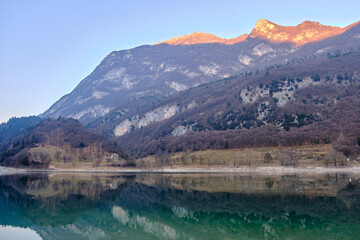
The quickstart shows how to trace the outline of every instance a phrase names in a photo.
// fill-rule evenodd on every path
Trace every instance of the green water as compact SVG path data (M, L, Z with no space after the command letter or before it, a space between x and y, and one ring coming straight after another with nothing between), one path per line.
M52 174L12 175L0 176L0 239L183 239L360 239L360 175L332 173L319 175L290 174L286 175L226 174L139 174L132 175L64 174Z

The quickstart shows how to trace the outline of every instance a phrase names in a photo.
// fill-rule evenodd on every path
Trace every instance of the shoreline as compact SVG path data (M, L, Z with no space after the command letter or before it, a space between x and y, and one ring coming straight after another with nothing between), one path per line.
M28 169L22 168L0 167L0 175L22 174L37 173L107 173L157 173L159 174L164 173L174 173L172 174L181 173L253 173L276 174L297 173L306 174L310 173L314 174L335 173L360 173L360 166L352 167L344 167L340 168L328 167L296 167L298 168L290 167L283 167L241 167L237 168L221 167L208 168L192 167L163 168L140 169L138 168L89 168L67 169L54 168L46 169Z

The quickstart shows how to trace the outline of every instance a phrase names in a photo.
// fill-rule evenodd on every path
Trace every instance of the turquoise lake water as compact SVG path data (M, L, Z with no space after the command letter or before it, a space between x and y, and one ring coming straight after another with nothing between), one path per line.
M279 175L237 174L130 174L120 175L98 174L52 174L10 175L0 176L0 239L184 239L331 239L360 239L360 176L355 174L332 173L316 175L292 174Z

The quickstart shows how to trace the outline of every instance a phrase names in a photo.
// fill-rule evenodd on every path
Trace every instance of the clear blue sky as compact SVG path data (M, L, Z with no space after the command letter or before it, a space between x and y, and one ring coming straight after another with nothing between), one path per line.
M157 1L100 0L96 1L90 0L30 0L0 0L0 123L13 116L36 115L44 111L59 98L70 91L99 64L102 59L111 51L130 48L144 44L151 44L168 39L175 36L179 36L198 31L211 33L226 38L235 37L245 33L249 33L260 17L282 25L295 25L305 20L311 20L330 25L344 26L360 20L360 1L305 0L301 1L277 1L261 0L247 1L224 0L220 1L206 0L173 1L169 0Z

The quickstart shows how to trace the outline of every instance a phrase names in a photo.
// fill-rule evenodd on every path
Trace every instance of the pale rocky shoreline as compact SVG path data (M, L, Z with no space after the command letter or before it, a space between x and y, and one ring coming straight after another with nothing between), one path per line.
M112 168L108 167L104 168L87 168L65 169L56 168L44 169L30 169L20 168L0 167L0 175L22 174L33 173L120 173L189 173L251 173L278 174L291 173L306 174L343 173L360 173L360 167L337 167L339 168L331 167L296 167L298 168L290 167L282 167L275 166L271 167L241 167L237 168L221 167L206 168L196 167L188 167L166 168L153 168L149 169L129 168Z

